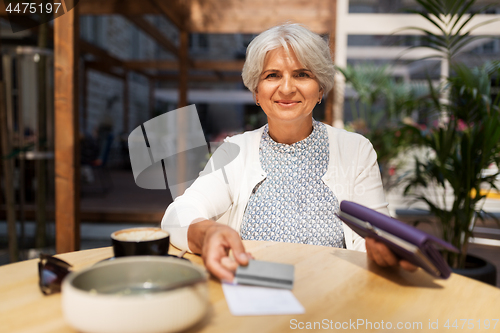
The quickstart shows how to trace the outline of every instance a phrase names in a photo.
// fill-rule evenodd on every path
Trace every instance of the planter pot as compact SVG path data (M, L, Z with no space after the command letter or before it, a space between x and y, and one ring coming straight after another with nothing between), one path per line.
M497 272L495 266L489 262L483 259L476 257L472 255L467 255L466 260L466 268L462 269L453 269L452 267L452 272L458 274L492 285L492 286L496 286L496 280Z

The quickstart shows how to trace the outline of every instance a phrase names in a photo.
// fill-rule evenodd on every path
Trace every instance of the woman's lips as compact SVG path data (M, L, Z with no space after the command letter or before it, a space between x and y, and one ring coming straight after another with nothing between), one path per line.
M280 106L287 107L295 106L295 105L300 103L299 101L285 100L278 100L274 102L280 105Z

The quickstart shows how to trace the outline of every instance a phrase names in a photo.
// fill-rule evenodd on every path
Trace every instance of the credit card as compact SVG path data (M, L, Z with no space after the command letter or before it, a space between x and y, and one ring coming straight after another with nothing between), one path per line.
M235 278L236 284L262 286L267 287L289 289L293 289L294 277L294 265L255 260L250 260L248 266L239 266L236 271Z

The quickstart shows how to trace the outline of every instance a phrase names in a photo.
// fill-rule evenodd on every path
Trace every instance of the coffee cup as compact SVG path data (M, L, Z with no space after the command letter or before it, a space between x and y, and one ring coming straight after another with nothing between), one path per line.
M167 255L168 253L170 243L169 240L170 236L168 232L160 228L144 227L142 228L133 228L120 230L111 234L112 243L115 257L131 256L138 255Z

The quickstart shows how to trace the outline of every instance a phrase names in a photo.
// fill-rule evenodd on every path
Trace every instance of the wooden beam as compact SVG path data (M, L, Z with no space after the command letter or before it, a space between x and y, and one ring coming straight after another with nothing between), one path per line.
M80 226L79 175L78 106L78 58L79 22L78 5L70 11L54 20L54 45L55 89L55 179L56 191L55 195L56 211L56 252L61 253L78 250L80 246Z
M88 53L93 55L97 57L101 60L101 62L107 63L114 66L123 66L123 61L113 56L106 50L88 42L82 39L80 40L79 41L79 48L82 53Z
M188 0L189 8L185 9L181 0L150 0L146 1L128 0L85 0L78 3L81 15L110 15L114 14L133 15L137 16L151 14L163 15L179 28L185 29L193 33L259 33L273 26L289 21L303 24L316 33L323 34L329 33L331 12L330 1L320 0L287 0L285 5L283 0ZM360 34L383 35L391 34L404 27L413 26L421 26L435 32L437 28L429 25L419 15L407 14L355 14L346 15L345 21L348 34ZM473 35L500 35L500 21L490 24L482 26L473 31ZM472 26L499 17L499 14L482 14L476 16L468 25ZM0 12L5 13L4 6L0 6ZM408 31L402 31L401 34L408 34Z
M146 34L149 36L167 51L173 53L178 59L179 55L179 51L177 47L162 33L154 26L142 17L138 16L125 15L123 16L135 25Z
M98 65L97 62L90 62L94 69L104 72L105 71L105 67L109 66L120 67L125 68L125 63L120 59L116 57L111 55L108 51L90 43L80 38L79 43L79 47L80 51L91 54L98 58L101 65ZM142 70L142 68L139 68L134 71L140 74L147 77L151 76L150 74ZM109 69L107 73L111 75L120 75L120 73L114 72ZM120 78L124 78L121 75Z
M168 70L178 70L179 66L178 61L172 60L137 60L135 61L124 61L124 67L130 70L142 70L147 69Z
M175 3L177 2L172 0L168 3L163 2L158 0L149 0L149 3L160 13L176 26L180 30L186 30L186 16L187 16L178 4Z
M289 21L303 24L316 33L325 34L329 32L330 15L330 1L320 0L288 0L284 2L280 0L191 0L190 5L189 28L191 33L259 33L269 28L283 23Z
M203 70L226 71L230 71L241 72L243 68L244 60L217 61L195 60L193 64L194 69Z
M185 8L184 2L179 0L151 0L147 1L125 0L86 0L79 3L80 10L82 15L107 15L118 14L133 15L160 14L165 16L181 30L185 29L191 32L206 33L259 33L273 26L289 21L305 24L314 32L325 34L329 32L329 1L319 0L287 0L285 5L282 0L192 0L188 2L189 8ZM185 19L182 15L187 15Z
M80 12L81 15L110 15L117 14L138 16L152 14L157 14L162 15L175 25L179 29L188 29L188 24L187 17L188 9L182 2L182 0L150 0L146 1L126 0L87 0L79 2Z
M92 62L85 62L85 66L87 69L91 69L114 77L120 79L124 79L125 77L125 72L118 67L111 67L105 64L105 63L94 61L90 61ZM117 70L121 70L121 73L118 71Z
M188 82L241 82L242 80L241 75L225 75L221 76L207 75L188 75ZM166 74L164 75L160 75L154 76L154 79L160 81L179 81L179 75L175 74L170 75Z
M97 62L88 63L89 66L93 67L97 70L104 71L104 67L110 66L123 67L123 61L116 57L111 55L108 51L100 47L90 43L83 39L79 39L78 44L80 52L84 53L88 53L93 55L99 59L102 66L98 69ZM22 26L30 26L39 25L38 21L37 21L30 17L24 16L17 17L17 15L13 18ZM49 38L53 39L53 30L49 25ZM149 74L144 72L138 72L141 74L149 77ZM31 30L35 31L38 29L38 26L37 26ZM113 75L110 71L109 75Z
M99 59L103 69L105 67L110 66L123 67L123 61L113 56L106 50L102 48L90 43L83 39L79 39L78 43L80 52L84 53L88 53L93 55ZM17 14L14 18L16 22L23 26L30 26L39 25L38 21L37 21L30 17L24 16L17 17ZM54 35L53 30L49 25L49 38L53 39ZM92 67L97 67L97 61L92 63L86 63ZM38 29L38 26L32 29L35 31ZM149 75L146 73L140 73L144 75Z
M96 65L98 64L89 64L95 69L104 72L106 66L124 67L123 61L116 57L111 55L108 51L95 45L90 43L83 39L79 39L78 44L80 52L92 54L100 60L101 66ZM23 16L19 18L19 23L22 25L32 26L38 24L37 21L29 17ZM135 71L139 72L138 73L147 77L150 77L150 74L139 69ZM53 39L53 32L51 27L49 27L49 37ZM107 73L111 75L116 75L108 70ZM37 27L32 29L37 31ZM16 14L16 19L18 19L17 16Z
M125 0L86 0L79 3L81 15L107 15L118 14L135 15L158 14L164 15L181 30L185 29L191 32L208 33L259 33L273 26L289 21L305 24L312 30L318 33L329 33L329 1L319 0L287 0L285 5L282 0L192 0L188 2L189 8L184 7L185 1L175 0L151 0L147 1ZM187 15L185 19L182 15Z
M217 71L228 71L241 72L242 68L243 68L244 60L211 61L212 60L192 60L192 69L200 70ZM140 60L138 61L124 61L124 67L131 70L157 69L160 70L179 70L179 62L170 60Z
M158 14L162 14L148 1L124 0L87 0L83 1L80 1L78 5L79 9L81 15L109 15L118 14L137 15Z

